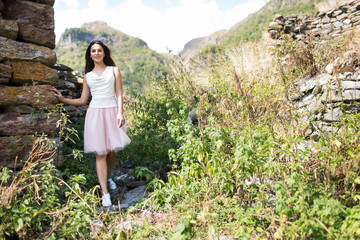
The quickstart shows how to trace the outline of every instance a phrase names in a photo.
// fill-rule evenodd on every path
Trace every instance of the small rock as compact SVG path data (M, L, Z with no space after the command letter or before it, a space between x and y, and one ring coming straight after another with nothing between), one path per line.
M302 100L299 104L299 106L300 108L305 106L309 105L315 96L312 94L309 95L302 99Z
M301 94L302 93L306 93L312 90L316 85L316 81L313 79L311 79L307 81L306 82L300 89Z
M334 65L332 62L330 65L329 63L326 67L326 69L325 69L328 74L332 75L334 70Z
M125 194L124 199L121 203L122 204L127 204L130 206L134 205L137 201L145 197L146 197L147 193L146 189L146 185L142 185L130 191Z
M360 90L345 90L342 94L343 100L346 101L356 101L360 100Z
M95 228L96 229L103 229L103 225L102 221L98 220L93 220L95 221L91 222L91 226Z
M341 81L341 85L340 85L342 89L347 89L345 90L354 89L360 89L360 82L354 81Z
M140 221L127 221L123 222L119 225L118 225L114 228L118 231L123 229L126 230L132 230L142 226L144 224Z
M332 15L334 17L335 17L343 13L343 11L339 10L337 10L333 12Z
M327 111L324 115L324 120L328 122L335 122L340 121L340 117L343 113L340 108L336 108L332 109L331 111L331 109Z
M291 101L296 101L300 100L302 96L298 93L294 93L296 94L290 96L289 99Z
M347 19L342 22L345 24L350 24L351 23L351 19Z
M115 180L117 181L122 180L122 181L126 179L128 176L127 172L126 174L122 174L124 175L114 177Z
M343 26L345 24L341 22L336 21L338 22L334 22L333 25L335 28L339 28Z

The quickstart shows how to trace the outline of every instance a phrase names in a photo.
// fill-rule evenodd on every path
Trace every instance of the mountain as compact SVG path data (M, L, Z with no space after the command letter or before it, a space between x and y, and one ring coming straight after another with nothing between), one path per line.
M320 10L325 11L324 6L330 9L347 1L343 0L270 0L267 4L258 11L247 16L248 17L237 23L227 31L228 30L221 30L221 34L214 33L208 36L194 39L185 44L184 49L180 52L180 56L185 59L192 57L199 54L207 54L215 48L226 48L230 46L239 46L242 42L259 40L267 30L269 24L276 14L288 15L293 14L313 14ZM215 43L207 39L213 39L213 35L218 36ZM216 45L213 47L209 47L209 45Z
M104 22L99 21L85 23L79 28L74 28L66 29L60 38L55 49L58 58L58 62L84 73L85 61L85 52L90 42L95 39L103 41L110 49L112 53L112 57L116 64L122 70L124 88L133 89L140 91L149 87L150 81L150 77L154 74L166 74L164 63L165 58L148 47L145 41L128 35L116 29L109 26Z
M227 33L227 30L223 29L223 30L218 31L208 36L196 38L192 40L185 44L184 48L179 54L180 56L184 58L188 58L192 56L200 49L208 45L213 45L218 44L222 36Z

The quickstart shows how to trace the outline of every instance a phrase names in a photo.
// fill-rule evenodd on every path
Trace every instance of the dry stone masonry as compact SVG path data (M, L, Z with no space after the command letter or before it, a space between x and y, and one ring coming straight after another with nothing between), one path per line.
M360 1L356 0L341 6L328 12L321 12L314 16L294 15L286 16L276 15L273 22L270 23L268 31L273 39L282 39L283 34L286 34L297 40L303 40L308 35L330 39L342 38L343 34L350 33L354 26L360 25Z
M77 89L77 78L70 73L71 69L56 64L57 58L55 52L54 14L53 4L55 0L0 0L0 166L13 167L17 157L17 167L21 166L20 162L32 148L37 133L44 133L51 136L57 132L56 123L59 118L57 114L47 114L56 108L58 101L51 90L52 86L69 89L66 96L74 96ZM57 159L57 164L61 164L62 159L60 150ZM84 112L75 112L73 116L78 116ZM66 74L59 79L59 74Z
M302 79L297 82L297 92L290 97L303 117L303 123L308 126L303 133L308 136L315 140L318 139L320 133L340 132L341 128L338 123L345 114L360 113L360 50L354 50L345 53L333 62L328 64L325 72L308 78ZM319 13L315 16L302 16L292 15L284 17L279 15L275 17L274 22L270 23L269 32L272 38L276 40L275 44L281 44L284 35L290 36L293 40L300 41L307 39L309 36L321 39L338 39L351 32L358 34L360 27L360 1L353 1L326 13Z

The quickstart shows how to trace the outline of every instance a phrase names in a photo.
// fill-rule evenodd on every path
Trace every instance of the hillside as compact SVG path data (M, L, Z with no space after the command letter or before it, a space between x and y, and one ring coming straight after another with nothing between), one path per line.
M179 54L180 56L184 58L188 58L192 56L200 49L208 45L213 45L217 44L220 40L222 36L227 33L227 30L223 29L221 30L216 32L208 36L196 38L192 40L185 44L184 48Z
M258 40L263 36L273 18L277 14L285 15L296 14L313 14L319 11L325 11L340 5L345 2L349 2L350 1L342 0L338 1L332 0L270 0L265 6L258 11L247 16L248 17L237 23L228 30L221 30L221 34L214 33L208 36L194 39L185 44L183 51L179 55L185 59L200 53L202 55L207 54L211 51L214 51L214 47L208 46L217 44L216 48L218 47L225 48L238 46L243 42ZM218 36L216 43L207 39L213 39L214 34ZM195 42L199 44L193 44Z
M113 58L118 67L120 67L123 74L123 81L125 88L139 89L148 88L149 84L149 76L153 74L163 74L165 70L164 63L164 57L150 49L143 40L125 34L120 31L109 26L104 22L98 21L86 23L79 28L71 28L65 30L56 46L55 51L57 54L59 63L64 64L74 69L84 73L85 62L84 60L85 52L89 43L94 39L98 39L104 42L111 49Z

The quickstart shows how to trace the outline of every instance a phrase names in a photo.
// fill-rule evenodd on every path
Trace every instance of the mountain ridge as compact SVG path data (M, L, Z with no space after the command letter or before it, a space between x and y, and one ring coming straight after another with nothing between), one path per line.
M346 2L350 2L350 0L343 0L339 1L333 0L270 0L260 9L254 13L250 13L247 17L236 23L223 34L217 40L216 44L222 45L222 46L230 44L235 45L242 41L246 41L259 39L266 30L268 25L272 18L276 13L285 14L303 14L314 13L321 10L325 11L340 5ZM207 40L219 31L217 31L209 35L197 38L191 40L184 45L184 49L179 54L182 58L186 59L200 53L202 48L206 47L208 44L191 44L194 42L199 42L199 39L202 39L202 43L206 42L206 38ZM322 9L319 8L322 3Z
M95 39L101 40L110 48L113 59L122 72L124 85L130 88L139 90L144 88L148 88L150 83L149 74L165 74L166 70L164 64L165 57L150 49L145 41L139 38L130 36L110 26L106 23L102 21L86 22L79 28L74 28L66 29L60 38L55 49L58 57L58 62L68 66L75 70L85 73L84 72L85 63L84 58L86 50L90 42Z

